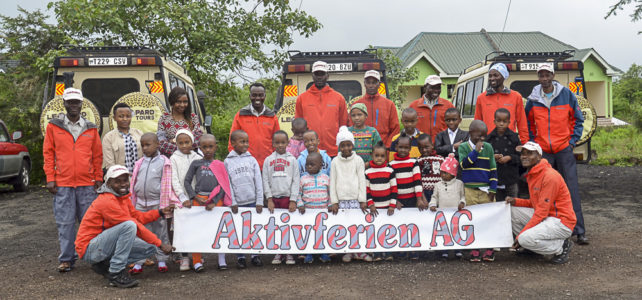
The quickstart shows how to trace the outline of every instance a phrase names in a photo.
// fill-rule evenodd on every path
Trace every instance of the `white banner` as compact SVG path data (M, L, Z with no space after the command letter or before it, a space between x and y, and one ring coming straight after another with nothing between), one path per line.
M217 207L208 212L202 207L182 208L174 211L174 246L177 252L217 253L296 254L302 253L321 254L326 253L379 252L495 248L510 247L513 242L511 227L510 207L501 202L470 206L461 211L454 209L444 209L433 212L428 210L420 212L417 208L407 208L396 210L393 216L388 216L386 210L379 210L378 217L363 213L359 210L340 210L337 215L333 215L326 210L308 209L302 216L298 211L291 213L284 209L277 209L272 215L265 207L261 214L257 214L255 208L239 208L238 214L233 214L229 208Z

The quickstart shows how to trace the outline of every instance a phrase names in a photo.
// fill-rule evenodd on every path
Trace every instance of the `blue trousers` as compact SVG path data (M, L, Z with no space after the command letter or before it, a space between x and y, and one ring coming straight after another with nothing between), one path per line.
M565 181L571 196L573 208L577 219L576 225L573 231L573 235L585 234L585 229L583 215L581 205L581 199L579 193L579 188L576 161L571 146L568 147L554 154L544 152L543 157L561 174Z
M93 186L83 186L75 188L69 187L57 187L57 192L54 196L53 205L54 216L58 230L60 249L59 261L74 263L78 256L75 252L76 222L80 223L86 211L97 196Z

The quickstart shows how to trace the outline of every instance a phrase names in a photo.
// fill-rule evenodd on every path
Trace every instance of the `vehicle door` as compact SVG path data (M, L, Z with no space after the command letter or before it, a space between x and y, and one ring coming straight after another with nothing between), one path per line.
M0 179L15 176L18 172L20 167L21 159L19 155L20 149L19 145L13 143L9 134L4 124L0 124Z

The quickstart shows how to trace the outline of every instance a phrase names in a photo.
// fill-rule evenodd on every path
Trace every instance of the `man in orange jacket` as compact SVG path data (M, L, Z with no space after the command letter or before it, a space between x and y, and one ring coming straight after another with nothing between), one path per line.
M171 214L173 210L173 205L161 209L144 212L136 210L132 203L129 192L130 186L129 173L126 167L119 165L114 165L108 169L104 184L98 190L99 195L87 211L79 227L76 243L76 250L82 259L92 264L92 268L95 272L108 278L110 285L123 288L135 287L138 283L130 277L125 265L148 257L160 251L169 254L173 249L172 245L162 243L158 237L143 225Z
M336 143L336 136L339 130L340 126L347 126L349 120L346 101L344 97L329 86L327 83L329 77L328 70L328 64L322 61L318 61L313 64L312 71L313 85L305 92L298 96L296 101L295 118L304 118L307 122L308 128L315 131L319 137L320 142L318 148L326 151L329 156L336 157L338 150Z
M446 130L447 126L445 122L445 112L450 108L454 107L450 101L439 97L441 90L441 86L442 82L439 76L435 75L431 75L426 78L424 87L425 91L423 97L412 102L409 106L417 111L418 119L416 129L431 136L433 145L435 142L435 138L439 132Z
M364 83L366 94L354 103L362 103L366 105L367 111L366 125L376 128L384 144L389 149L394 136L400 132L400 125L397 110L395 104L390 100L380 95L378 91L380 84L380 73L375 70L368 70L364 76Z
M516 238L513 248L521 247L543 255L554 255L552 262L556 264L562 264L567 262L571 245L570 238L576 222L576 218L569 192L561 175L551 167L547 160L542 159L542 149L537 143L527 142L522 148L520 157L522 164L528 171L526 176L530 194L530 199L506 197L506 203L513 205L511 209L512 228Z
M43 147L44 164L43 168L45 172L47 182L46 187L48 191L54 195L54 215L59 235L60 252L58 272L69 272L73 267L78 255L74 252L74 242L76 234L75 227L76 219L79 223L89 206L96 197L95 189L102 185L102 164L103 158L101 141L96 125L83 118L80 114L84 98L80 90L73 88L67 88L64 92L62 97L66 113L64 119L53 118L47 125Z
M257 81L250 86L250 104L242 108L235 116L230 130L230 134L239 129L244 131L248 134L249 140L249 146L248 150L252 156L256 159L261 169L266 157L272 154L273 150L272 143L272 137L274 133L280 129L279 123L277 118L275 112L264 105L265 97L265 86ZM228 151L233 151L231 141L228 141Z
M514 132L518 132L521 144L526 143L529 139L527 120L524 107L522 96L519 92L510 89L504 86L504 81L510 76L507 67L502 63L496 63L491 67L488 75L490 87L484 92L477 96L477 100L476 105L474 119L483 121L487 125L489 133L495 128L494 119L494 115L497 109L502 108L507 109L512 117L508 128Z

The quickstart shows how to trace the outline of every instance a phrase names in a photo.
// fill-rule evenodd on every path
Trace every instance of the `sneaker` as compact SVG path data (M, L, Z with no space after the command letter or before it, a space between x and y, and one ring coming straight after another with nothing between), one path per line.
M247 260L243 257L237 259L237 264L236 262L237 269L245 269L247 266L246 261Z
M134 267L129 270L129 274L133 275L137 275L142 273L143 271L142 266L138 264L135 264Z
M189 271L190 269L189 258L187 257L182 257L180 263L180 271Z
M163 273L167 272L168 270L168 268L165 262L163 262L159 261L158 264L158 272Z
M144 263L143 265L146 266L153 266L155 263L153 259L149 258L147 258Z
M461 258L463 257L463 253L461 251L457 251L456 250L455 255L457 258Z
M228 266L226 265L218 265L218 269L219 271L223 271L228 270Z
M304 260L306 256L307 255L299 255L298 254L297 259L302 260Z
M444 251L441 255L442 259L448 259L449 257L449 256L448 252Z
M107 259L98 263L94 264L91 265L91 269L98 274L99 274L105 277L105 278L109 278L109 271L110 261L111 260Z
M71 262L61 262L57 268L58 271L62 273L66 272L70 272L72 269L72 267Z
M260 257L259 256L255 256L251 258L251 262L253 266L258 267L262 267L263 265L263 263Z
M109 273L109 284L116 287L123 288L130 288L135 286L138 285L138 281L134 279L132 279L126 269L124 269L119 272L115 273Z
M483 261L489 262L493 262L495 260L494 251L490 249L485 251L482 257Z
M470 261L473 262L481 262L481 259L479 250L472 250L470 253Z
M382 261L383 259L383 254L379 252L373 254L373 261L375 262Z
M278 265L282 263L282 255L280 254L276 254L273 259L271 263L274 265Z
M362 260L366 262L372 262L373 260L371 256L365 253L358 253L353 256L355 259Z
M552 263L557 264L563 264L568 262L569 258L570 249L571 249L573 243L569 240L571 239L566 239L563 244L562 249L562 253L553 257L551 261Z
M196 273L200 273L200 272L204 271L204 267L202 263L199 262L194 265L194 270Z
M412 260L418 260L419 258L419 254L416 252L410 252L408 255L409 259Z
M386 261L390 261L394 260L394 257L392 253L385 253L384 260Z
M296 261L292 255L286 255L286 265L292 265L296 264Z
M313 263L313 261L314 259L312 254L307 254L309 255L306 255L304 259L304 263L309 264Z
M323 263L327 263L331 261L331 258L326 254L322 254L319 256L319 260Z
M348 253L344 255L343 254L342 260L343 262L348 263L352 261L353 255L352 253Z

